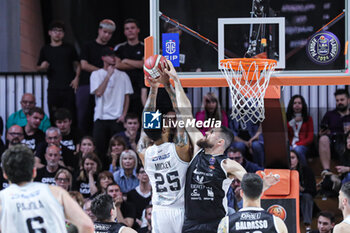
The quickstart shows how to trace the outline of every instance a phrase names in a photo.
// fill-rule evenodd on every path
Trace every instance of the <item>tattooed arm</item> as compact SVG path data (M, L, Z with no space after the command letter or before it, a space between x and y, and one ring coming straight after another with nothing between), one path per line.
M150 84L150 92L147 99L143 112L148 111L156 111L156 98L157 96L159 83L151 80L148 80ZM142 124L142 129L140 139L137 146L138 153L141 160L144 165L144 154L147 148L147 147L151 145L151 141L144 132L143 129L143 121Z
M174 142L176 146L176 151L182 161L188 162L192 159L193 155L191 148L189 137L184 127L179 127L179 125L177 125L177 132L174 139ZM161 71L160 72L161 76L160 81L164 86L171 100L173 107L174 110L176 114L176 119L179 120L184 120L182 117L177 104L175 91L173 87L171 85L169 81L169 76L165 73Z
M184 121L195 122L195 118L193 117L192 110L192 106L184 91L178 76L171 62L167 60L169 70L165 70L165 74L166 73L174 80L175 86L175 94L174 94L176 101L177 107L179 111L179 114ZM185 124L185 128L187 133L188 134L192 144L193 148L193 155L196 154L199 149L199 148L196 143L199 139L203 137L202 133L195 127L192 127L192 124Z

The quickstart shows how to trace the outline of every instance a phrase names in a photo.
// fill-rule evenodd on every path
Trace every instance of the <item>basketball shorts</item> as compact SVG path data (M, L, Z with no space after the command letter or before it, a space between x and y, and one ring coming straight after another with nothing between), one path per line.
M152 233L179 233L183 230L182 229L184 218L184 208L174 208L163 206L153 206L152 215Z
M182 233L216 233L218 228L219 222L220 224L221 219L209 221L201 222L194 220L186 219L183 226Z

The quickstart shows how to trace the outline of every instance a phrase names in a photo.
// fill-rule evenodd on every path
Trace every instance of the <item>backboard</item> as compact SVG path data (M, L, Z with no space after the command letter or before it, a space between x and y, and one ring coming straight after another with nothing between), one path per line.
M219 61L224 58L261 55L278 61L277 70L271 78L270 85L282 86L297 85L342 85L350 84L348 69L349 7L348 0L333 1L329 0L307 0L303 1L281 0L254 0L242 1L236 0L228 1L220 0L215 2L208 0L179 0L175 1L167 0L150 0L150 31L153 41L149 40L151 52L155 54L160 54L164 51L162 43L163 33L179 33L180 48L179 55L180 65L178 69L183 85L188 87L203 86L227 86L219 69Z

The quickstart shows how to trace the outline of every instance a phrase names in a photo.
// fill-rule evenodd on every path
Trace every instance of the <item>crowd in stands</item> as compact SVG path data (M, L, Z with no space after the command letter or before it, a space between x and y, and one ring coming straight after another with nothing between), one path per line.
M140 232L151 232L151 185L136 151L137 144L140 138L140 118L147 96L147 89L144 85L142 68L144 52L143 43L138 40L140 29L136 20L129 19L124 22L124 31L127 41L116 45L113 51L108 43L115 29L115 23L110 20L100 21L97 39L87 43L83 46L79 57L73 46L63 42L65 29L63 23L56 21L49 26L50 43L41 49L38 64L38 71L46 71L49 82L48 91L48 102L49 116L40 108L36 107L34 94L25 93L20 101L21 109L10 115L6 122L6 144L0 147L1 153L7 148L20 143L26 144L35 154L37 173L35 181L60 186L71 194L90 217L95 220L94 212L97 207L92 200L101 194L108 194L116 207L117 221ZM312 117L308 113L308 108L302 95L296 95L291 98L286 111L288 135L290 150L290 169L298 170L300 177L300 203L302 218L306 228L310 231L313 209L313 199L317 193L315 175L308 165L309 152L313 149L314 137L318 137L319 154L325 176L330 173L332 159L336 162L336 169L342 182L350 181L350 122L349 95L346 89L340 89L335 92L336 109L328 112L323 117L319 134L315 136ZM264 142L261 124L248 122L246 126L228 117L214 93L209 92L204 96L201 111L196 113L196 119L201 122L210 119L219 120L234 133L234 140L227 152L227 157L240 163L249 173L264 169ZM228 193L228 205L231 211L236 211L242 208L242 199L239 194L240 188L240 180L233 180ZM331 229L335 222L332 213L320 212L318 218L318 229ZM0 171L0 189L6 188L9 184ZM209 128L204 127L199 130L204 134Z

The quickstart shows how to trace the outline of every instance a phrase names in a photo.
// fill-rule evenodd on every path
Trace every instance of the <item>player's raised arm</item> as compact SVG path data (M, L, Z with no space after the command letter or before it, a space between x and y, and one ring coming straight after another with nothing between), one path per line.
M191 149L190 140L190 139L184 127L180 127L178 123L177 126L177 131L175 136L174 141L176 148L177 153L182 160L188 162L192 159L193 155L193 153ZM178 107L176 99L176 94L174 89L172 85L170 84L169 77L165 72L161 70L159 70L160 75L159 82L163 84L171 100L173 108L176 114L176 120L184 120ZM164 70L164 66L162 63L162 69Z
M241 181L244 175L245 174L247 173L245 169L237 162L233 160L229 159L225 159L223 162L223 167L227 173L229 178L236 178L240 180Z
M66 219L73 224L78 228L79 233L93 233L94 231L94 226L91 220L88 216L81 208L76 201L74 201L66 191L61 188L57 186L49 186L50 189L53 195L58 201L63 206Z
M149 111L156 111L156 100L158 91L159 83L151 79L148 79L148 81L150 85L150 92L147 99L142 115L144 115L144 112ZM142 129L140 139L137 146L138 154L143 164L144 164L144 155L145 151L150 144L151 143L150 140L144 132L142 127ZM143 125L143 119L142 121L142 125Z
M192 122L196 120L195 119L192 114L192 106L184 91L178 76L171 62L172 61L167 60L169 70L165 69L164 71L174 80L175 86L175 93L177 106L179 110L179 113L184 121L188 121ZM189 136L194 149L194 154L196 154L199 149L199 148L196 143L202 136L201 132L195 127L194 126L193 128L191 124L185 124L185 128Z

